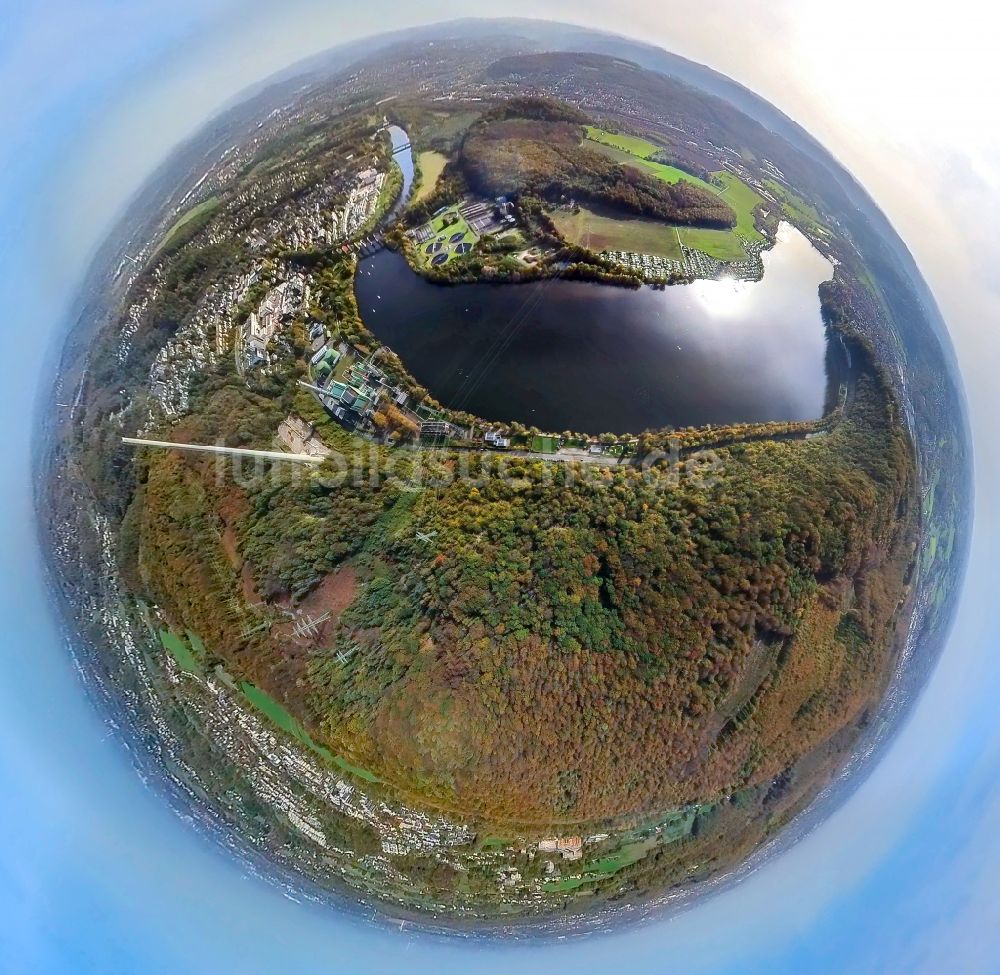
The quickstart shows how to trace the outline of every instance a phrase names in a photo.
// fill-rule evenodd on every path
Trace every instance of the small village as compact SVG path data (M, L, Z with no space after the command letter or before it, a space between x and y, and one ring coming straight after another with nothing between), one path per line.
M622 251L604 251L601 256L624 267L642 274L645 281L651 283L669 281L675 274L683 274L690 278L716 280L723 278L746 281L760 281L764 273L762 255L772 244L770 240L754 241L743 239L742 244L748 256L744 261L724 262L716 259L703 252L681 243L683 257L680 261L656 255Z

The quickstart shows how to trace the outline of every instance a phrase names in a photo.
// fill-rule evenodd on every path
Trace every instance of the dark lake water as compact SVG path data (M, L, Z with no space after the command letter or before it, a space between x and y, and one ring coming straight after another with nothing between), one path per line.
M776 246L764 255L765 273L762 282L703 281L658 291L646 287L637 291L561 279L520 285L434 285L410 270L401 256L385 250L360 264L356 287L360 312L371 331L401 357L415 377L443 404L493 420L517 421L551 431L636 432L655 427L813 419L823 414L826 388L826 339L820 312L818 285L832 275L832 265L794 227L781 225Z

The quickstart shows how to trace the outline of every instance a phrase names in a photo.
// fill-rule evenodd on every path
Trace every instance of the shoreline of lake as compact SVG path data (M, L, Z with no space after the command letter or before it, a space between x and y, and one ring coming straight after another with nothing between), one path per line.
M763 255L768 270L761 282L703 280L662 290L611 288L588 282L555 279L526 282L515 288L489 281L443 287L412 270L402 256L387 250L360 262L354 286L360 313L371 333L397 353L409 372L443 405L497 422L514 422L549 431L573 430L589 434L637 433L647 429L812 420L822 417L827 396L826 337L817 291L832 274L832 266L799 231L783 223L775 247Z

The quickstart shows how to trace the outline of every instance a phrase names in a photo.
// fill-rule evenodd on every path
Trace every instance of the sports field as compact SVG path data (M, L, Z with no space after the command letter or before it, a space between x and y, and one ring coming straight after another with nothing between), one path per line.
M555 211L551 216L559 232L569 241L599 252L606 250L618 250L657 255L680 261L681 253L675 228L662 222L632 217L613 216L586 208L580 208L579 212Z
M556 437L542 435L540 436L534 436L531 443L531 451L537 453L544 453L548 454L555 453L558 448L558 442Z

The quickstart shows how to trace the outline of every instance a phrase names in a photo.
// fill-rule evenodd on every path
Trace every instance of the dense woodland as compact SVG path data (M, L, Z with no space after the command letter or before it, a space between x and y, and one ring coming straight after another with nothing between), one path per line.
M862 717L887 669L891 628L909 555L912 476L908 444L892 420L891 405L880 379L871 371L861 379L851 416L826 437L810 441L752 442L720 450L713 482L626 467L584 475L568 466L514 460L501 477L485 458L473 459L470 478L452 478L457 458L398 453L388 460L331 428L323 434L353 457L361 477L342 483L329 472L218 487L214 465L163 454L153 458L135 512L137 572L147 593L198 633L237 671L269 688L305 719L316 736L413 796L502 822L587 822L723 795L792 774L797 762ZM280 629L248 641L218 609L220 554L243 599L322 604L327 590L350 591L346 607L319 642L301 647ZM279 412L251 394L224 387L211 394L184 434L276 421Z

